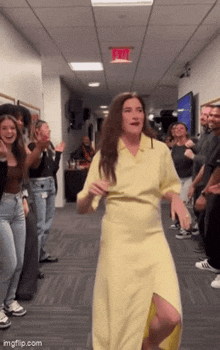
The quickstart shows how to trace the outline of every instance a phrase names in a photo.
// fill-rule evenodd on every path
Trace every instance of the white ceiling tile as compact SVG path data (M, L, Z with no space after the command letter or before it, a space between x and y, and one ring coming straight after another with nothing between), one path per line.
M26 1L24 0L0 0L0 7L5 8L11 8L15 7L16 8L21 7L25 8L23 7L29 7Z
M101 26L97 28L98 30L98 36L100 41L103 42L113 42L115 43L125 41L123 42L134 41L141 41L144 36L146 28L146 26L114 26L106 27L108 26L101 27Z
M175 57L181 50L186 43L186 41L176 40L169 40L157 39L149 38L147 37L143 47L142 54L144 56L151 57L154 59L158 58L162 61L165 61L170 60L170 57Z
M207 4L203 5L195 5L187 4L189 5L169 6L160 6L154 7L150 21L151 25L159 25L157 24L164 25L193 25L191 24L198 25L205 16L211 7Z
M184 49L178 57L177 60L177 62L182 62L183 64L187 62L187 61L191 61L201 50L204 46L204 41L200 40L191 40Z
M150 25L147 32L147 38L162 39L166 41L169 40L182 40L186 41L193 33L195 30L197 26L192 23L190 24L192 25L174 25L170 24L165 26L163 25Z
M64 75L62 74L69 73L70 75L71 71L67 64L66 63L64 59L63 59L61 55L60 55L57 54L52 57L53 56L42 56L42 67L45 73L47 72L48 75L53 74ZM74 76L74 72L73 71L72 77Z
M111 8L103 7L95 7L94 9L95 19L98 27L103 26L134 26L132 25L141 26L145 26L147 25L150 12L150 7L147 6L143 7L135 6L137 7L109 7Z
M98 50L97 39L96 33L94 28L92 27L73 27L55 28L51 27L53 28L48 28L49 34L50 34L54 41L64 53L68 50L74 50L75 47L80 52L82 46L82 48L89 44L89 45L93 45L94 48L95 46L97 51Z
M22 28L22 34L31 42L38 52L42 54L43 55L54 55L58 53L60 53L59 50L55 44L48 35L43 28L38 28L36 31L36 28L30 27L26 27Z
M69 63L70 62L96 62L100 62L101 61L101 57L99 49L97 42L87 42L83 43L68 47L63 46L61 49L63 54Z
M76 76L83 82L85 83L94 82L99 82L103 84L105 83L105 79L104 72L102 71L98 71L82 72L79 71L75 72Z
M207 17L204 22L204 24L215 24L219 29L220 25L220 4L219 4L217 5L216 5Z
M93 26L94 24L91 8L87 7L66 7L64 8L53 8L52 10L49 8L35 8L35 12L45 27L66 27L71 26L69 27L76 26Z
M91 1L89 0L28 0L29 3L33 8L38 7L45 7L43 8L51 7L49 8L58 7L67 7L82 6L86 6L91 7ZM13 0L15 1L17 0Z
M192 5L197 4L201 5L206 4L214 4L215 0L155 0L155 4L156 6L159 5Z
M214 35L216 34L217 30L216 26L214 25L207 25L203 23L198 29L195 33L193 37L192 36L192 40L202 40L204 42L208 39L209 39Z
M32 27L37 28L42 27L41 23L39 22L37 18L34 14L30 8L5 8L3 12L4 12L9 19L15 24L17 28Z

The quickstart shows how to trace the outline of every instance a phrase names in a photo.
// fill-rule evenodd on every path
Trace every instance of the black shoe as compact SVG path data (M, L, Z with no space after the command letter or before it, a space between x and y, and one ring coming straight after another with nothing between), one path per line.
M39 270L37 276L38 279L43 279L44 277L44 273Z
M42 260L40 260L40 263L54 263L58 262L58 258L52 257L49 255L48 257Z

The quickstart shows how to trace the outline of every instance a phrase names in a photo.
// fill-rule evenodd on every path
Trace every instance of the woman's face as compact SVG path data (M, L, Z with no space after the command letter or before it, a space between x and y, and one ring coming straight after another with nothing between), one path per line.
M180 137L186 136L187 134L186 127L185 129L184 125L180 124L177 124L175 128L175 136Z
M23 130L24 126L23 116L21 115L20 115L16 118L18 126L21 132Z
M171 134L174 138L175 136L175 131L176 125L174 125L171 129Z
M141 134L143 127L144 120L145 116L142 105L138 98L133 98L129 99L124 102L122 110L122 130L123 134Z
M48 139L49 141L50 137L50 132L51 132L48 124L47 123L43 123L39 129L37 129L39 134L41 135L43 139Z
M17 131L15 123L11 120L9 119L5 119L0 125L0 137L5 144L6 145L12 145L15 141L17 137Z

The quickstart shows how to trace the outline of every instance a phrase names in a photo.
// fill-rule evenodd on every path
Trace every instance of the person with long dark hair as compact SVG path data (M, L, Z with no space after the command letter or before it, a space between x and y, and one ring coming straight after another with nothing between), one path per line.
M93 350L155 350L159 349L172 350L178 349L181 330L181 304L177 278L173 261L162 227L160 212L160 201L162 197L170 200L172 218L178 216L182 227L187 228L190 224L190 216L178 194L180 190L180 182L176 173L168 147L163 143L154 138L155 132L150 128L146 118L144 101L136 94L132 93L124 93L117 96L113 101L107 118L103 126L100 150L94 156L83 190L78 194L77 203L78 212L82 214L92 212L96 209L101 198L105 196L106 211L102 221L102 230L99 259L97 268L93 304Z
M0 329L7 328L12 324L8 316L21 316L25 315L26 311L15 299L15 295L23 263L25 243L25 219L22 201L21 188L22 180L27 174L29 168L38 164L41 152L41 147L47 146L47 141L38 144L35 151L27 156L22 137L15 118L10 115L2 115L0 118L0 171L1 175L0 200Z
M30 184L31 189L36 211L38 241L38 260L42 263L53 263L58 262L58 257L52 257L46 250L46 244L52 224L55 213L55 198L57 190L57 183L56 174L59 168L59 164L62 152L65 148L65 143L61 142L55 149L51 141L50 141L47 146L43 151L41 161L37 169L31 168L29 172ZM31 152L36 148L36 141L39 135L47 138L50 140L50 128L46 121L42 120L37 120L35 127L35 141L30 143L28 146Z

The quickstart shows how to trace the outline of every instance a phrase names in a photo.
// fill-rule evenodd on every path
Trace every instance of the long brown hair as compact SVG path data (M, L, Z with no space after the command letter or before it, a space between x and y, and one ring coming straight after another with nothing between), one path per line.
M107 179L113 181L115 184L116 182L115 166L118 158L118 144L119 138L122 134L122 112L123 106L126 100L134 98L137 98L140 102L142 106L145 117L142 132L151 138L156 138L156 134L154 130L150 126L146 117L145 110L145 104L141 97L135 93L127 92L118 95L113 99L108 116L103 124L101 137L100 144L100 150L101 156L99 164L99 170L100 176L103 170L104 175Z
M3 115L1 116L0 117L0 125L5 120L11 120L14 124L16 128L17 136L12 146L12 148L11 150L14 156L17 161L17 166L20 168L24 168L24 162L26 157L26 153L23 140L22 135L20 131L16 120L13 116L9 115Z

